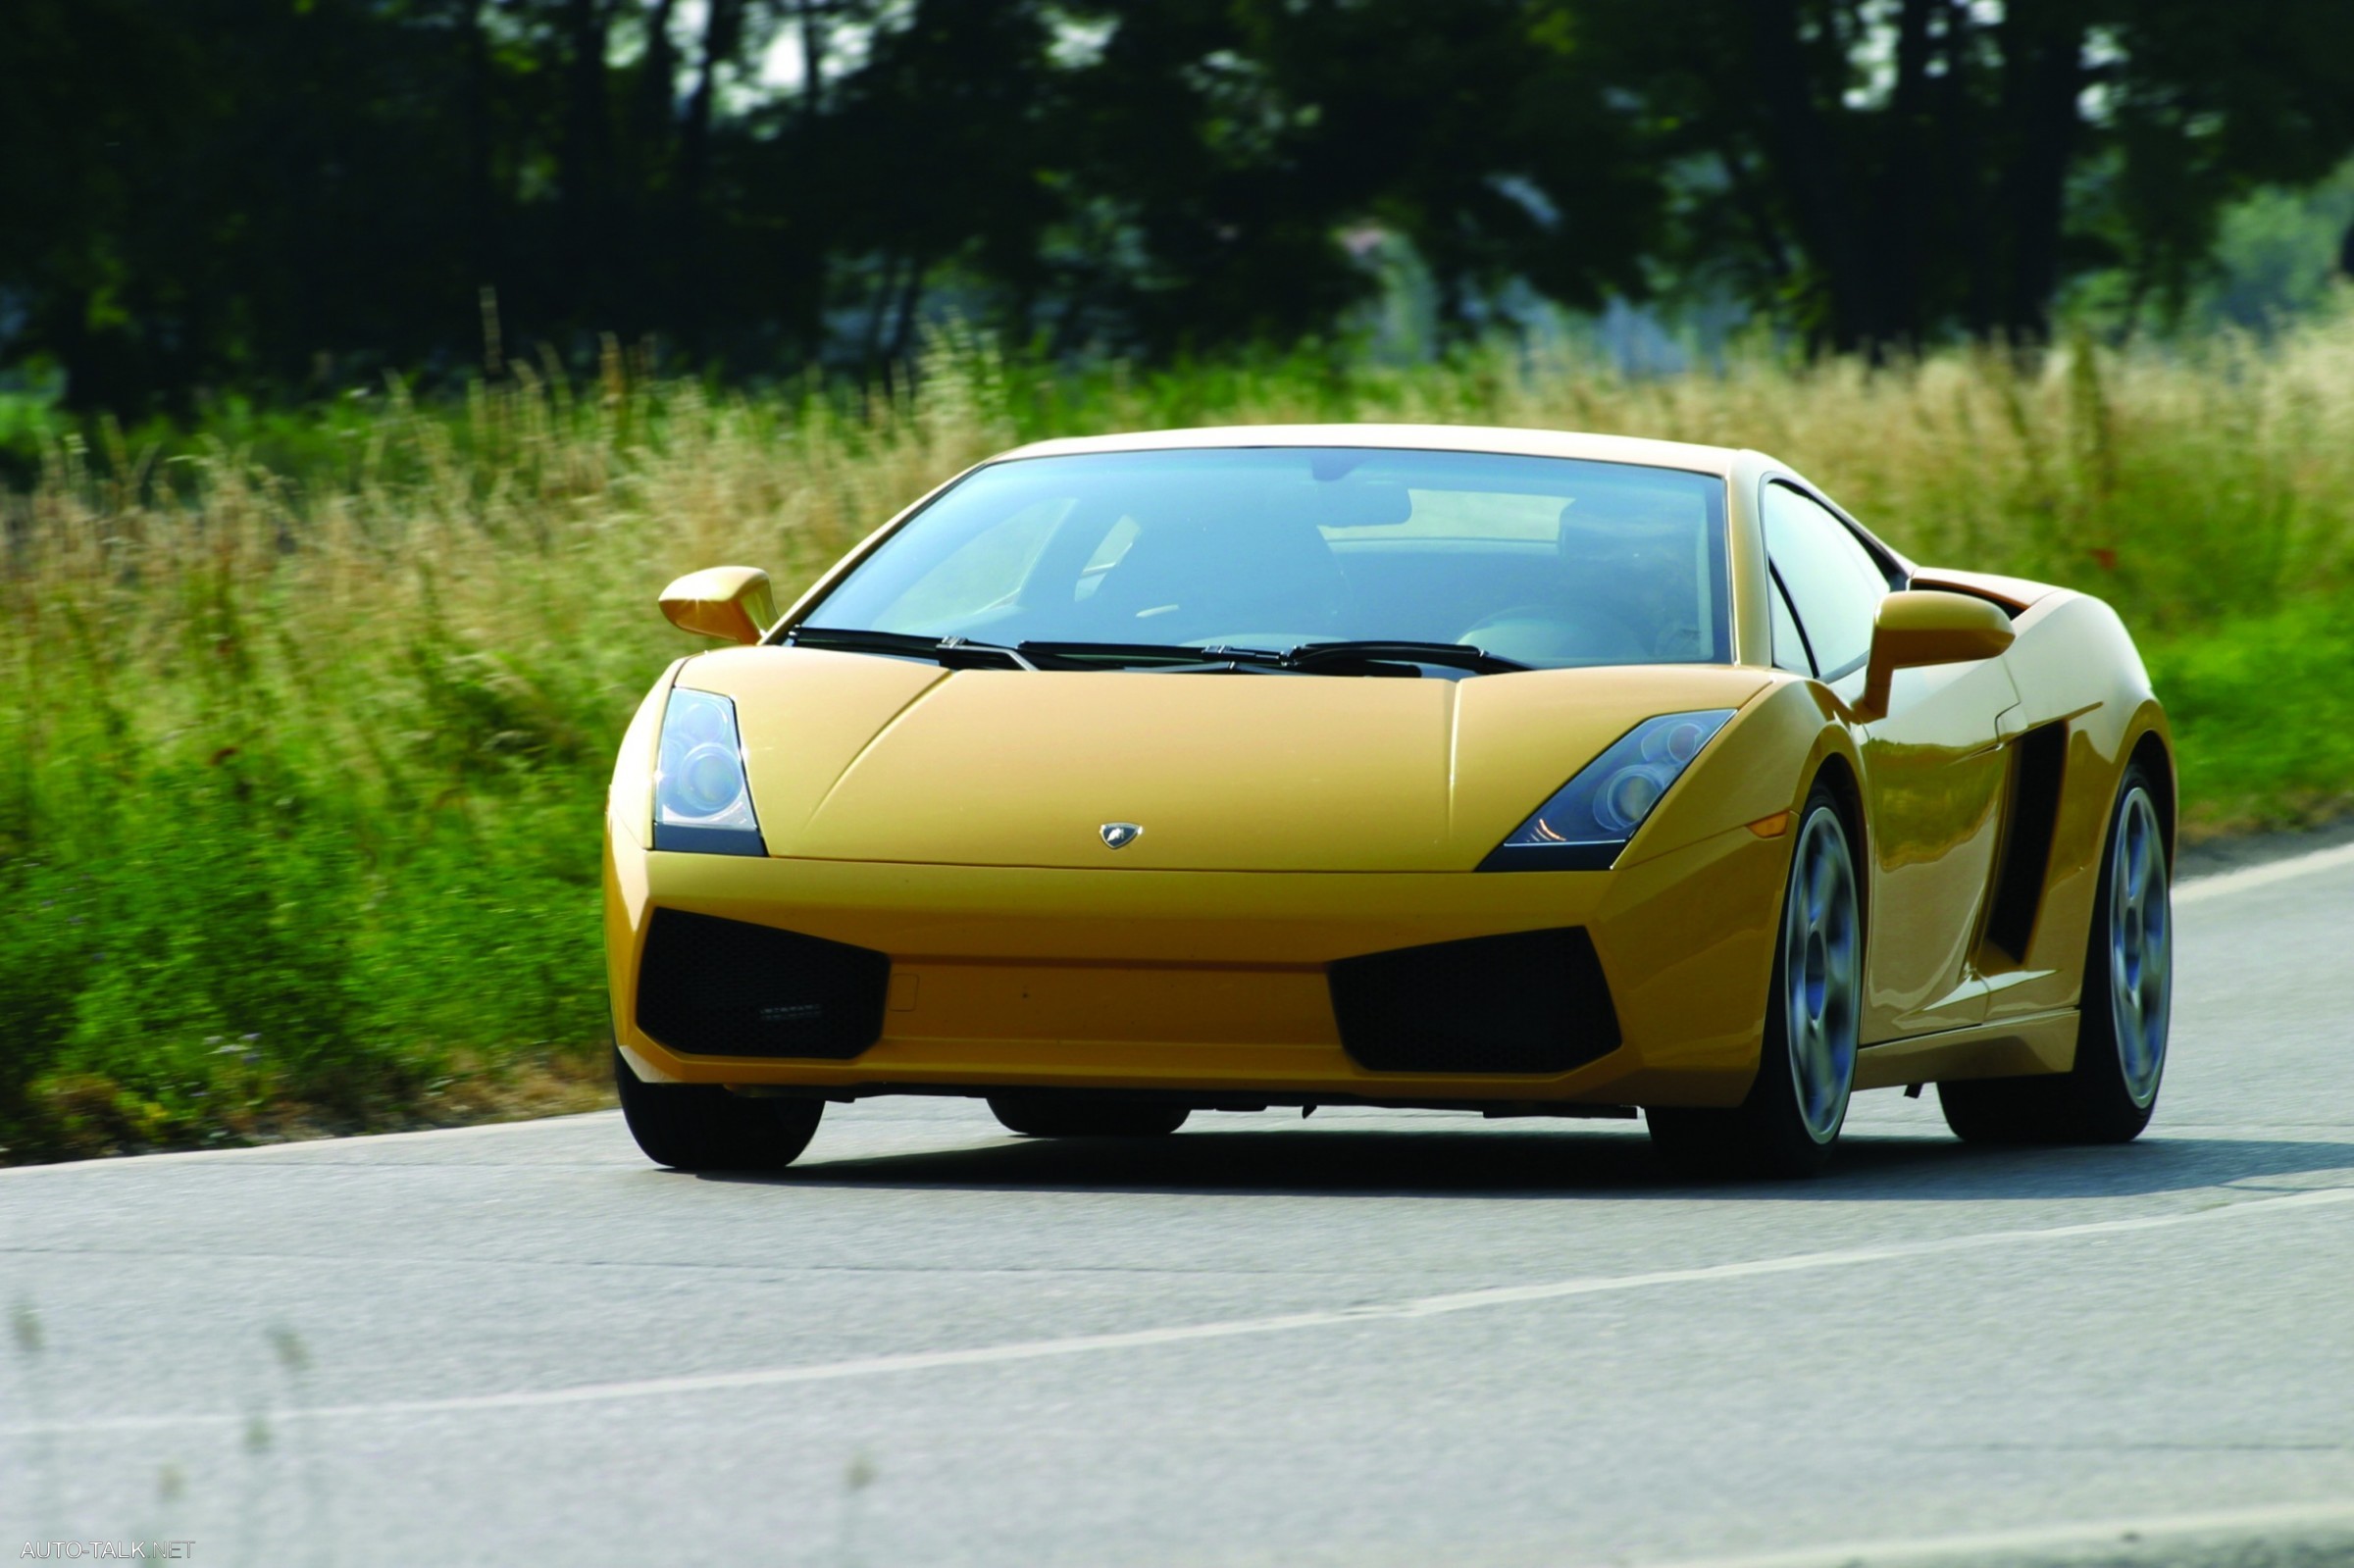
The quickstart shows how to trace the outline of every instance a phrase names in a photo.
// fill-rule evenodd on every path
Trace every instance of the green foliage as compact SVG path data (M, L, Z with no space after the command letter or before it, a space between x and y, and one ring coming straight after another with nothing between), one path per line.
M599 822L588 783L503 811L445 806L428 822L377 807L358 825L328 776L262 785L239 758L216 768L163 768L107 792L108 841L51 863L19 859L0 869L0 892L11 917L0 925L0 1143L19 1155L51 1149L179 1143L307 1123L345 1127L399 1124L461 1055L481 1064L556 1048L580 1052L605 1037L594 872Z
M348 1109L363 1103L379 1064L354 1047L354 998L349 991L349 857L334 835L299 821L307 803L240 754L211 769L164 766L140 779L136 796L116 798L116 810L136 814L109 850L82 863L94 888L90 919L102 936L89 955L69 1042L75 1065L121 1083L146 1081L166 1113L185 1113L184 1099L212 1082L208 1052L266 1062L288 1094Z
M2235 328L2269 333L2328 308L2332 281L2354 272L2354 161L2312 189L2267 188L2223 212L2216 244L2203 278L2193 292L2189 320L2194 329Z
M1759 446L1794 462L1918 560L2057 580L2110 598L2138 632L2178 725L2186 819L2193 833L2300 820L2344 808L2354 796L2354 320L2186 354L2073 348L2031 374L2010 355L1960 351L1894 368L1737 354L1723 377L1646 380L1496 351L1418 369L1372 368L1321 350L1074 375L963 338L938 344L918 389L862 402L798 388L752 396L630 375L618 362L590 387L514 375L451 402L232 413L219 424L39 452L32 482L0 497L0 1157L255 1138L304 1128L392 1126L496 1108L481 1096L548 1066L586 1079L608 1037L599 929L599 821L612 744L657 672L691 645L660 621L651 599L672 575L728 560L763 565L791 591L908 500L976 459L1034 436L1187 424L1411 419L1622 431Z
M478 676L486 656L453 653L406 693L393 684L365 705L364 728L393 714L414 727L402 752L385 752L322 720L278 650L242 657L222 628L224 606L211 593L194 595L187 646L211 636L210 659L183 676L197 723L158 733L141 699L110 700L109 656L85 647L70 666L88 700L61 703L29 754L14 836L23 849L0 870L0 1141L27 1150L166 1142L266 1130L295 1116L348 1127L397 1120L463 1048L479 1058L598 1040L605 1027L596 954L597 759L585 743L589 718L508 703ZM347 677L332 658L309 677Z
M23 1129L34 1119L27 1099L31 1086L51 1071L74 1033L77 1001L101 929L90 920L97 901L97 871L84 865L66 868L19 857L0 865L0 1020L5 1020L5 1055L0 1055L0 1129Z
M2287 826L2354 810L2354 615L2341 595L2294 603L2271 614L2225 622L2159 641L2144 650L2147 664L2175 727L2182 796L2195 807L2200 828L2241 830Z

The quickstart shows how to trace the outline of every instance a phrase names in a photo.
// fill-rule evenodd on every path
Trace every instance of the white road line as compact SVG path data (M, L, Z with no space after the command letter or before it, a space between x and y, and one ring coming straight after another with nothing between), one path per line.
M395 1133L282 1140L272 1143L0 1167L0 1179L46 1174L80 1174L147 1168L156 1165L243 1159L298 1151L360 1148L378 1144L463 1139L540 1129L619 1120L618 1109Z
M2354 1202L2354 1188L2330 1188L2157 1215L1961 1236L1678 1269L1494 1288L1359 1306L963 1348L870 1356L826 1363L436 1398L338 1404L273 1413L283 1419L364 1418L538 1409L613 1401L749 1390L1008 1363L1369 1323L1423 1319L1461 1312L1659 1288L1808 1272L1986 1249L2014 1243L2128 1235L2249 1215L2274 1215ZM247 1418L235 1412L116 1417L0 1427L7 1435L100 1433L236 1424Z
M2354 866L2354 843L2193 880L2178 884L2173 891L2173 901L2177 907L2254 889L2313 874Z
M2233 1535L2354 1524L2354 1499L2272 1505L2150 1517L2044 1525L1938 1537L1868 1542L1657 1563L1653 1568L1878 1568L1882 1565L1940 1561L1982 1561L1987 1555L2201 1535Z

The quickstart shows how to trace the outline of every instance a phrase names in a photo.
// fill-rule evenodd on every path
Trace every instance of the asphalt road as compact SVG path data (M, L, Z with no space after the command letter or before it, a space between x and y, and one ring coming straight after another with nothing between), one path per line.
M1024 1142L960 1102L882 1101L834 1111L802 1166L777 1180L698 1180L646 1166L614 1117L0 1173L0 1293L17 1331L0 1348L0 1556L26 1541L186 1541L198 1564L984 1564L2177 1563L2302 1568L2354 1560L2354 853L2200 884L2182 901L2175 1056L2157 1126L2130 1148L1987 1153L1950 1140L1929 1102L1865 1096L1834 1174L1811 1184L1744 1189L1667 1181L1635 1128L1381 1113L1200 1117L1177 1138L1147 1146Z

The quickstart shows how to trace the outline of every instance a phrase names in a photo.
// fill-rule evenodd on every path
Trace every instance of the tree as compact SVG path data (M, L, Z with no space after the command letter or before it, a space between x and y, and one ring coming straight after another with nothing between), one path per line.
M937 272L955 272L996 292L990 313L1008 334L1022 336L1046 279L1042 257L1047 229L1062 216L1062 197L1053 172L1065 162L1065 102L1051 53L1056 31L1048 6L1009 0L916 0L903 25L873 34L864 66L837 84L821 126L833 177L828 188L839 217L828 236L835 249L863 263L868 294L858 358L865 369L901 360L914 350L919 306Z
M208 385L290 396L348 386L385 367L455 377L478 365L481 290L495 289L507 342L585 356L601 333L657 334L699 370L749 375L819 365L870 377L914 352L924 315L944 309L1062 355L1098 347L1150 358L1327 335L1377 283L1343 239L1372 228L1409 239L1439 286L1442 325L1464 336L1484 329L1480 301L1522 286L1577 308L1696 280L1754 299L1826 347L1899 350L1956 332L2025 341L2046 335L2055 291L2085 268L2123 269L2135 301L2178 301L2213 248L2219 211L2257 184L2316 179L2354 147L2354 4L2339 0L15 0L0 62L0 365L59 369L81 408L185 407ZM798 82L768 70L798 48Z
M2176 295L2211 239L2221 206L2260 183L2318 179L2354 144L2354 9L2333 0L2250 0L2226 8L2185 0L2017 0L1999 7L1967 0L1589 0L1573 8L1683 160L1681 264L1722 260L1746 292L1786 301L1817 340L1842 349L1905 348L1952 330L2026 342L2046 336L2057 287L2073 270L2125 264L2151 286Z
M1113 319L1157 353L1242 340L1289 341L1325 331L1375 280L1343 247L1343 230L1369 223L1411 239L1441 285L1443 326L1474 330L1470 302L1508 280L1524 279L1562 302L1588 306L1646 286L1642 261L1663 209L1651 129L1621 104L1557 10L1514 0L1119 0L1089 13L1108 32L1099 58L1066 82L1073 247L1097 262L1070 281L1066 314Z
M1375 6L1341 0L1259 0L1248 9L1253 48L1300 121L1297 183L1328 195L1340 216L1372 219L1411 239L1439 284L1441 324L1465 328L1470 298L1519 279L1565 306L1598 308L1610 294L1642 295L1649 287L1643 260L1663 241L1662 139L1604 70L1568 12L1520 0L1392 0Z

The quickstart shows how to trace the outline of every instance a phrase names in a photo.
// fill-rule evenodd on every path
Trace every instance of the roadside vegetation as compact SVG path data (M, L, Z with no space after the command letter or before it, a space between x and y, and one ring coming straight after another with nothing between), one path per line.
M446 1121L597 1102L607 1026L598 942L598 825L611 745L647 684L689 642L659 620L653 594L674 574L726 561L765 566L785 595L909 498L977 458L1031 436L1207 422L1426 420L1623 431L1756 445L1790 459L1917 559L2059 581L2107 596L2136 629L2179 728L2187 830L2201 835L2320 819L2354 806L2354 329L2344 314L2265 344L2223 337L2195 350L2062 350L2029 371L2002 352L1962 349L1892 369L1737 352L1719 374L1629 380L1581 362L1480 354L1438 369L1338 368L1312 356L1132 374L1011 363L968 343L937 343L913 391L851 402L827 392L743 394L635 376L619 354L587 385L522 367L447 405L415 406L393 388L297 417L228 410L194 432L17 431L0 576L0 1160Z

